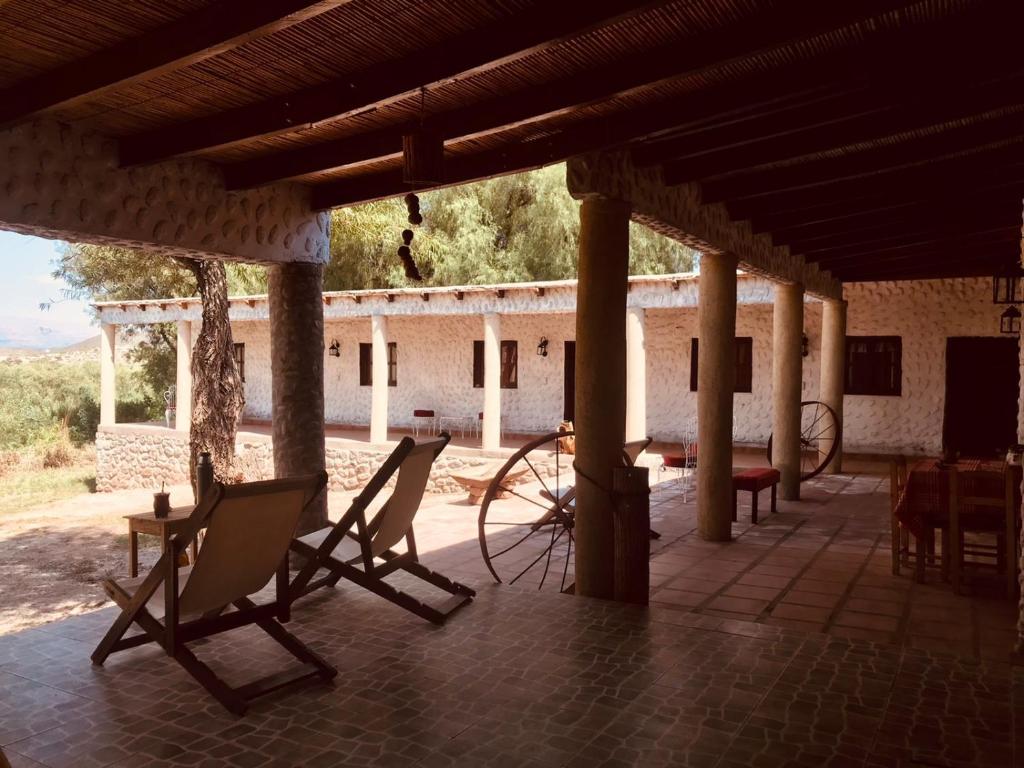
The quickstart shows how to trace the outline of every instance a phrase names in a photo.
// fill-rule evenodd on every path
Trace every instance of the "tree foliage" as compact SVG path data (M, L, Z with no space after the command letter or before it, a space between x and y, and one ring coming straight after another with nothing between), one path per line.
M579 204L565 190L565 167L561 164L528 173L517 174L421 194L422 226L414 227L413 254L426 285L445 285L566 279L575 277L579 230ZM331 239L331 262L324 276L327 290L409 286L396 253L402 230L408 227L406 207L401 199L391 199L333 212ZM631 224L631 274L653 274L689 271L693 265L693 251L637 224Z

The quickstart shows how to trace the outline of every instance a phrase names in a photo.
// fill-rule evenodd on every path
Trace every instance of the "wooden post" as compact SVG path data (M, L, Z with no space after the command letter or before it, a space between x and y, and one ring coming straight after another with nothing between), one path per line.
M618 467L613 470L615 556L614 575L614 600L645 605L649 598L649 548L650 544L649 483L649 467Z

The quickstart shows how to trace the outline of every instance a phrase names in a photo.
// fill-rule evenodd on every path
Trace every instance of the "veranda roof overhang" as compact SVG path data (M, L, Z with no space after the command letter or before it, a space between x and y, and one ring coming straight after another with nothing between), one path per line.
M289 178L309 187L314 207L332 208L404 193L401 137L418 129L440 137L446 147L445 185L543 166L588 152L616 149L657 178L658 193L684 188L713 209L710 217L743 223L782 253L841 281L930 278L986 274L1019 258L1024 163L1024 66L1018 54L1024 4L978 0L863 0L853 3L789 0L737 4L720 0L614 0L407 2L394 0L277 0L267 2L179 0L137 5L70 0L55 10L40 0L12 0L0 6L4 56L0 61L0 127L51 117L115 138L125 168L192 155L218 166L229 189L241 190Z

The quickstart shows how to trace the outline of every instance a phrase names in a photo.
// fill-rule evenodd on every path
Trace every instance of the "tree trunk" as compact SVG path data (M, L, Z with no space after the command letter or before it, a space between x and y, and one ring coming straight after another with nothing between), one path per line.
M226 271L223 262L215 260L182 260L195 275L202 304L202 326L194 346L191 366L193 383L190 434L190 477L195 490L196 464L201 451L211 452L216 480L225 481L230 477L233 463L237 425L244 406L244 388L234 360L232 336L228 312L229 307Z

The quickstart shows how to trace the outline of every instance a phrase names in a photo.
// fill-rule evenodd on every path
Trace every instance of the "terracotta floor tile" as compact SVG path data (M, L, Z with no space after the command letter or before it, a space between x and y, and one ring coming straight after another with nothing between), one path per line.
M880 600L874 600L862 599L851 597L846 602L844 606L845 610L876 614L895 617L901 617L905 611L904 603L896 603Z
M896 617L842 610L835 619L834 623L839 626L852 627L882 632L895 632L899 625L899 621Z
M847 589L847 584L840 582L820 581L803 576L792 584L792 589L804 592L812 592L824 594L829 594L838 596L843 594Z
M768 605L770 601L738 597L719 596L714 598L707 604L707 608L713 610L756 615L761 613Z
M798 620L823 625L828 619L832 612L832 608L826 607L800 605L784 602L775 606L772 610L771 615L776 618Z
M748 598L769 601L774 599L781 593L780 589L767 587L755 586L749 584L737 583L726 588L722 595L733 597Z

